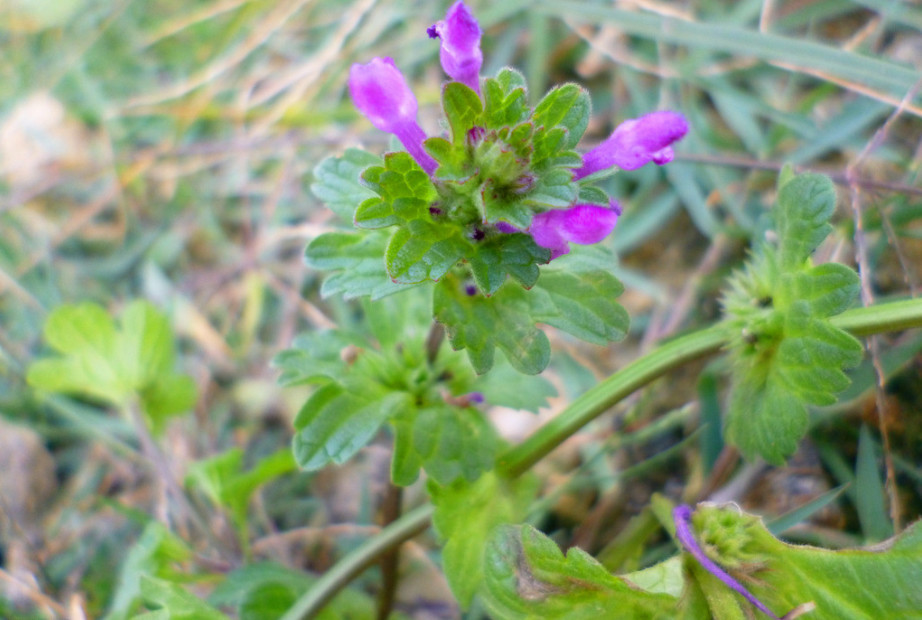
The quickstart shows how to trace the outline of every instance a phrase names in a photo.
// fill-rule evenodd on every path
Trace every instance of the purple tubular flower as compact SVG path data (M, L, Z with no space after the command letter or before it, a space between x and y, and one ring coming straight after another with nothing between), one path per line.
M608 207L588 204L576 205L567 209L545 211L534 216L528 230L537 245L551 250L551 260L570 252L569 242L586 245L601 242L613 229L622 210L616 201L612 201Z
M349 89L354 103L360 112L378 129L394 134L401 142L410 154L428 174L432 174L438 166L435 160L425 152L423 145L426 135L417 122L418 104L403 75L396 67L392 58L373 58L368 64L352 64L349 76Z
M730 588L741 595L759 610L774 620L781 620L743 586L707 556L703 550L698 544L691 529L691 518L692 510L690 506L680 505L674 508L673 515L676 531L676 537L684 549L689 553L709 572L719 579Z
M688 123L680 113L669 111L656 111L637 118L625 121L618 126L609 138L583 156L583 166L574 171L574 180L578 180L592 174L615 166L625 170L634 170L652 161L658 165L662 165L672 160L674 155L671 145L682 138L688 132Z
M449 10L444 20L438 22L426 30L430 38L441 38L440 59L444 70L454 81L461 82L480 94L479 75L483 60L480 44L482 32L478 23L463 2L459 0Z

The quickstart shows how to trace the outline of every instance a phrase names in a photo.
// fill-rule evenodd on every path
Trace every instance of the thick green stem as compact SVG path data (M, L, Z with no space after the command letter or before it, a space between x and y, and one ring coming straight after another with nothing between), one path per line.
M380 556L403 542L423 532L428 527L433 510L432 505L423 505L407 513L383 529L378 534L344 557L320 578L313 585L280 620L301 620L314 617L334 596L367 568L375 563Z
M714 354L727 344L729 335L725 325L719 324L666 342L592 388L572 403L566 410L543 426L523 442L500 457L496 467L504 476L515 477L521 475L575 432L624 398L671 370L685 363ZM421 506L403 516L341 560L306 592L281 620L301 620L315 614L341 589L388 550L425 530L432 515L433 506ZM834 325L858 336L922 327L922 299L912 299L850 310L831 319Z
M524 441L499 458L497 468L500 474L509 477L517 477L529 469L538 461L589 422L632 393L669 371L690 361L715 353L726 344L726 328L719 324L701 331L697 331L664 343L648 354L636 360L598 384L571 403L564 412L547 422Z

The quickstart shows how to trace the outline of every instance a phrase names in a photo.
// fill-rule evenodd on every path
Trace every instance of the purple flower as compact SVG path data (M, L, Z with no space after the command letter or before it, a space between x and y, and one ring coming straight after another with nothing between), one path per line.
M625 121L618 126L609 138L583 156L583 166L574 171L574 180L578 180L592 174L615 166L625 170L634 170L652 161L659 165L665 164L673 159L674 155L671 145L683 137L688 132L688 123L681 114L670 111L656 111L637 118Z
M427 137L417 122L418 104L403 75L396 67L392 58L373 58L365 65L355 64L350 68L349 89L354 103L361 113L378 129L394 134L401 142L407 150L428 174L432 174L438 166L435 160L424 151L422 143Z
M587 245L597 243L611 233L622 210L616 201L612 201L608 207L588 204L576 205L567 209L550 210L534 216L528 230L537 245L551 250L551 260L570 252L569 242Z
M684 549L694 557L702 566L706 570L715 576L730 588L740 594L759 610L774 620L781 620L743 586L706 555L697 542L691 529L691 521L692 508L686 505L679 505L674 508L673 515L676 531L676 537Z
M482 32L478 23L463 2L459 0L449 10L444 20L438 22L426 30L430 38L441 38L440 60L444 70L453 80L463 83L479 94L480 92L479 75L483 60L480 44Z

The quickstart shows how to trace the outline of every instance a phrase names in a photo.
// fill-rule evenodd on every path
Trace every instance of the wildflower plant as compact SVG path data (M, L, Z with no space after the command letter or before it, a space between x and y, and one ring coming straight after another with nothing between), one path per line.
M376 128L393 134L407 150L378 156L354 150L319 165L314 192L359 230L321 235L307 249L308 263L315 268L338 271L324 283L323 293L376 299L415 285L431 289L433 317L446 327L453 349L464 349L478 375L491 369L497 347L520 373L537 374L548 365L550 344L536 322L554 326L588 342L604 344L623 338L628 325L627 313L614 300L623 288L602 260L557 260L571 252L571 244L596 244L613 232L622 207L594 183L619 169L633 170L649 162L664 164L673 158L671 145L686 134L688 126L681 114L664 110L621 123L608 140L581 155L578 146L592 111L587 91L574 83L553 88L534 108L529 107L525 80L519 72L506 67L493 77L481 77L480 27L465 5L458 1L444 19L429 29L429 35L439 40L441 65L450 79L441 90L446 134L427 137L417 122L417 100L391 58L377 58L350 68L349 90L356 107Z
M625 337L629 316L616 300L623 288L611 272L614 256L600 245L615 229L623 207L597 183L613 173L672 162L674 145L690 130L686 119L677 111L661 110L621 122L607 139L587 150L579 146L592 112L587 91L576 83L556 86L531 108L524 76L510 67L482 76L481 28L460 0L427 33L439 42L441 64L448 78L441 90L442 127L429 133L419 125L417 100L404 75L391 58L375 58L351 68L347 85L354 105L377 129L392 134L405 149L380 155L353 148L318 165L312 191L352 228L319 234L306 248L307 264L326 273L321 295L362 299L367 324L303 335L276 359L283 385L316 385L295 421L294 456L301 468L311 470L348 460L387 427L393 438L391 481L408 486L424 471L434 510L404 515L409 521L395 531L410 531L430 518L444 543L442 561L448 582L463 607L480 595L494 617L651 617L741 617L755 610L769 617L784 609L790 618L822 605L835 610L849 605L784 568L786 560L803 572L825 564L825 555L786 547L752 518L729 511L655 505L659 520L690 558L676 557L645 573L616 577L579 549L563 556L552 541L521 523L539 487L529 468L594 417L660 374L686 361L722 351L732 363L725 438L747 458L783 464L807 432L809 406L831 404L850 381L845 371L859 363L863 350L854 335L922 324L918 302L895 302L882 320L850 310L858 294L858 274L842 264L814 264L812 253L830 233L836 195L829 179L784 170L767 230L743 268L732 277L722 299L724 318L716 325L671 341L595 386L518 446L507 447L485 414L483 403L536 410L554 390L538 375L549 363L551 345L538 324L550 325L586 341L604 346ZM828 564L871 576L888 558L870 553L858 557L838 556ZM917 526L890 560L911 564L921 540ZM884 590L905 594L906 606L922 602L893 581L882 580ZM304 615L319 608L312 594L293 608ZM700 544L694 526L702 526L707 544ZM524 582L537 594L530 598L520 591Z

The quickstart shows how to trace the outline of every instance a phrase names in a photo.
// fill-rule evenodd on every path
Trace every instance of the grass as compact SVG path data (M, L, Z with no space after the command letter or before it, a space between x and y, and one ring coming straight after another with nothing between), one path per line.
M164 563L142 558L136 542L157 514L156 471L146 461L130 424L94 402L37 394L23 382L29 363L47 353L40 331L46 314L61 303L92 300L116 312L134 298L149 298L169 314L180 343L181 369L194 377L201 393L195 411L171 424L161 445L178 483L192 465L239 446L248 468L290 443L291 421L306 394L277 387L270 361L299 332L357 320L356 306L318 296L320 277L302 265L304 244L332 225L330 216L308 190L312 168L325 156L359 144L381 151L387 140L356 115L345 93L345 75L351 63L387 54L406 72L421 102L423 125L433 133L441 76L436 47L423 32L448 6L401 0L222 0L42 1L0 4L0 32L5 58L0 76L0 437L28 436L0 450L0 616L17 618L50 617L73 605L92 618L106 615L128 559L179 574L203 597L230 571L249 563L229 515L200 492L188 491L188 506L170 507L169 530L193 551ZM772 198L776 171L786 162L832 175L841 190L836 232L817 257L860 265L865 292L875 300L915 295L922 277L922 148L922 84L918 49L922 41L922 11L908 2L863 1L655 3L471 1L485 31L486 73L514 64L542 88L577 80L590 89L595 111L588 137L601 141L619 121L662 107L680 109L693 125L672 166L616 176L609 189L627 208L613 239L633 326L630 340L605 350L551 335L557 349L548 375L568 401L665 338L717 319L719 286L757 234ZM719 458L722 446L706 428L689 442L701 418L719 422L723 386L698 383L704 365L683 367L585 427L536 468L545 480L543 509L534 519L560 542L617 558L613 571L646 565L662 554L662 534L640 518L652 492L706 496L709 489L736 489L732 499L771 518L790 513L794 482L808 480L815 512L800 516L800 536L832 546L879 539L922 514L919 333L878 336L878 361L855 370L855 387L832 409L815 411L814 429L798 465L756 474ZM341 469L284 475L258 491L248 513L249 544L254 555L315 576L341 570L335 563L375 531L388 446L382 440ZM407 617L458 616L436 562L432 538L413 543L395 607ZM380 575L372 571L354 581L350 595L359 602L379 591ZM644 536L628 557L606 547L631 527ZM689 406L690 421L650 434L662 415ZM411 487L403 498L407 511L422 503L421 489Z

